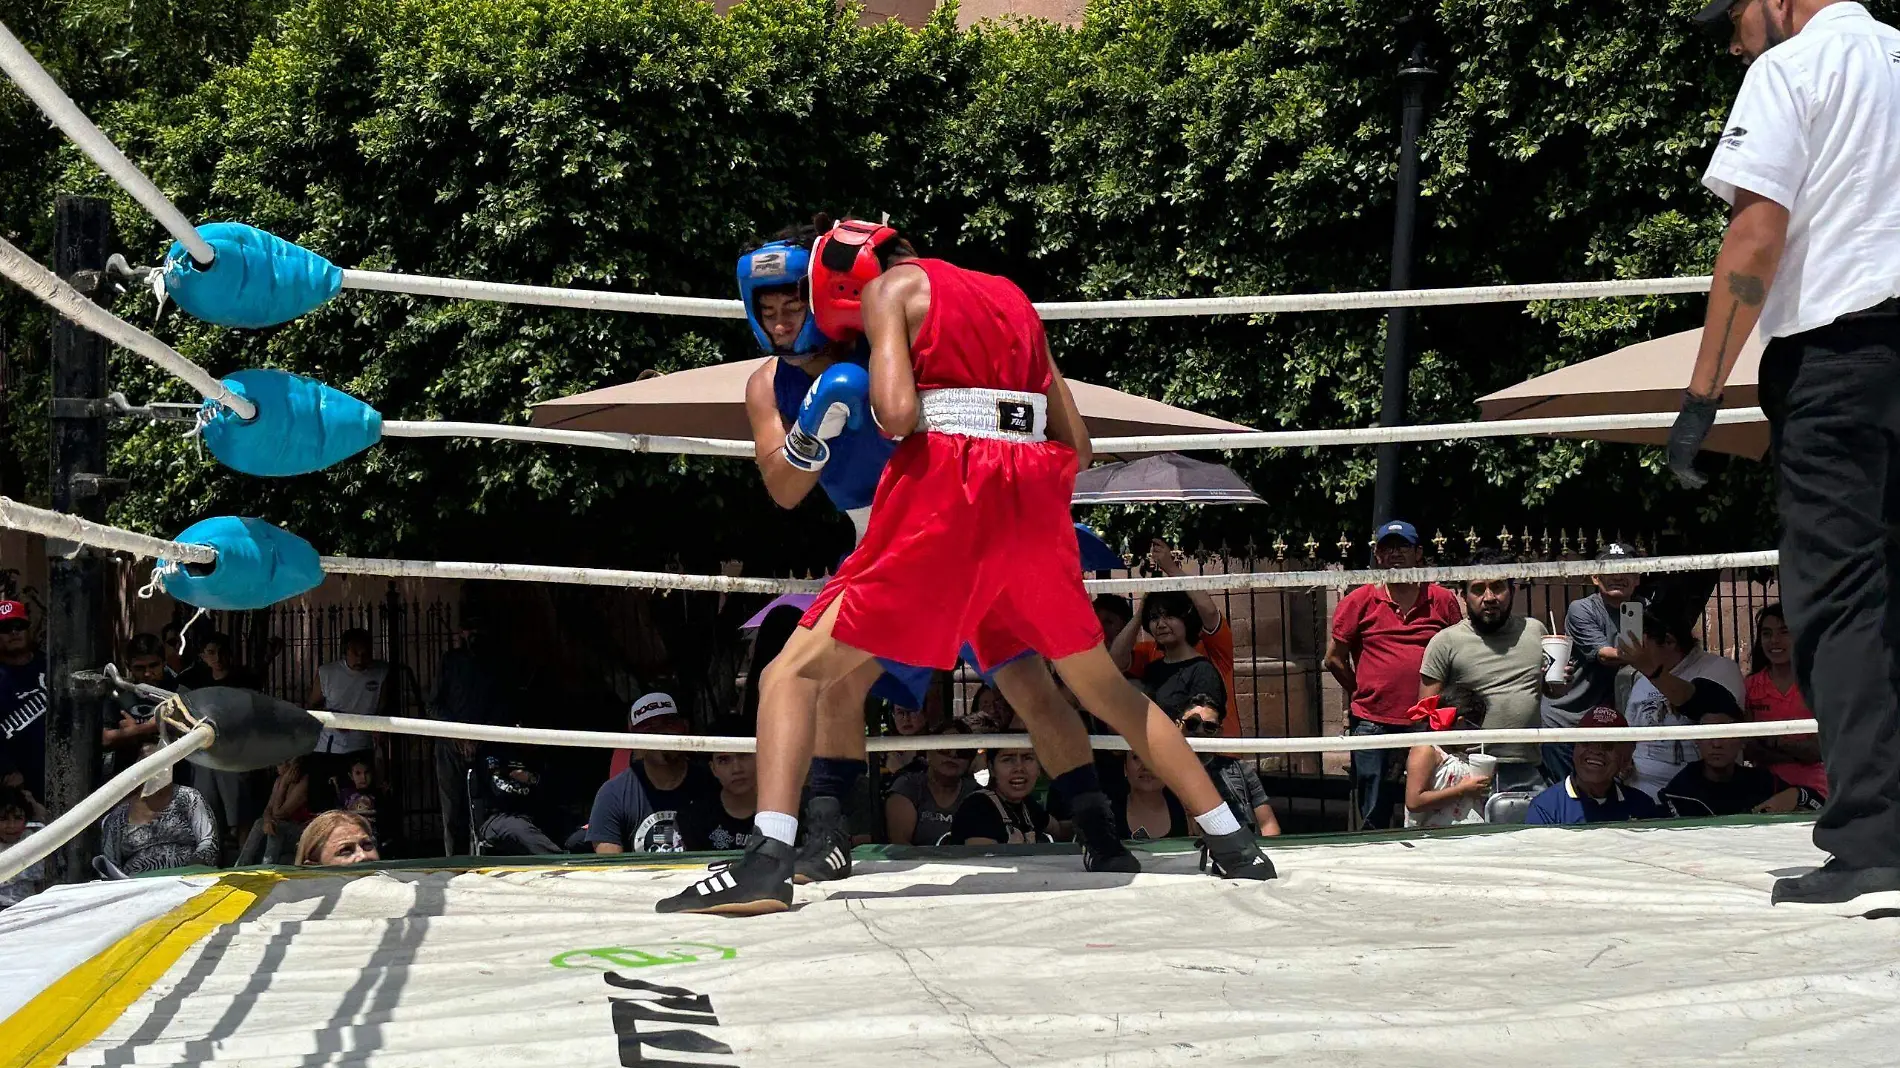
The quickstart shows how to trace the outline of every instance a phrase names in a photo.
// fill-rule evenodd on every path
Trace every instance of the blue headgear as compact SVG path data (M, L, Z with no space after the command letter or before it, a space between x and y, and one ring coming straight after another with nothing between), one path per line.
M810 252L794 241L773 241L741 255L737 263L737 279L746 317L763 352L782 355L773 343L759 319L754 295L761 289L797 285L808 306L807 318L788 352L792 355L809 355L817 353L829 343L829 339L819 331L814 316L810 313L808 279Z

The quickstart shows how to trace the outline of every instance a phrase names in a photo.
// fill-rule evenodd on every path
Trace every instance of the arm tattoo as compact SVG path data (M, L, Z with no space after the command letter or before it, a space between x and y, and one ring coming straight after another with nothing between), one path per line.
M1750 305L1760 305L1765 299L1767 286L1760 277L1730 271L1727 278L1728 287L1731 294L1740 303Z
M1759 306L1766 298L1767 284L1759 277L1738 272L1728 272L1727 283L1729 292L1736 302L1731 307L1724 329L1719 351L1725 360L1730 350L1736 315L1742 305Z

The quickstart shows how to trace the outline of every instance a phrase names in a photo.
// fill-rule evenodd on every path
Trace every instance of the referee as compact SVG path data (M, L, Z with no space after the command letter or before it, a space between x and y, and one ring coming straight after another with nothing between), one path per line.
M1900 360L1900 32L1873 19L1861 4L1842 0L1714 0L1695 18L1732 33L1729 49L1750 66L1702 182L1734 208L1718 258L1702 340L1683 407L1669 437L1668 465L1687 486L1705 483L1693 465L1739 351L1756 326L1767 340L1759 391L1770 421L1782 528L1780 578L1799 683L1818 722L1830 793L1813 841L1833 858L1814 873L1776 880L1773 903L1870 909L1900 904L1900 598Z

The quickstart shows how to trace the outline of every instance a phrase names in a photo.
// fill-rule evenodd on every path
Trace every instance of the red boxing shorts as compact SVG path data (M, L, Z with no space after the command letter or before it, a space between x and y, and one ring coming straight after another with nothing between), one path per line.
M1104 636L1084 586L1071 508L1077 457L1071 447L1051 441L1020 442L923 431L902 442L889 461L876 492L865 537L824 588L801 622L812 628L835 600L840 603L832 635L843 643L879 657L922 667L950 669L967 640L986 671L1029 651L1057 660L1101 645Z

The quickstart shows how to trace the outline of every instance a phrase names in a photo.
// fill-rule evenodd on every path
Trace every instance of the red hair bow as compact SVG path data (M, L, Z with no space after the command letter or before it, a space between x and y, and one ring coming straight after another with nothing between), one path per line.
M1409 718L1414 722L1426 720L1434 731L1452 730L1457 718L1457 708L1441 706L1439 696L1434 695L1422 699L1409 710Z

